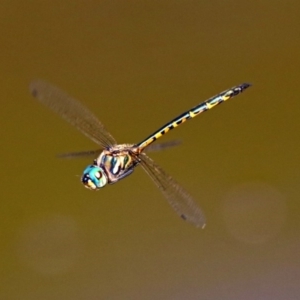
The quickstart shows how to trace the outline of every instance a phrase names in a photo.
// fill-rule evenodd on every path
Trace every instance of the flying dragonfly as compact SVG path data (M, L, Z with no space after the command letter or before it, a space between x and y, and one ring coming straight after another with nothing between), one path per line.
M231 88L199 104L170 121L153 133L139 143L135 144L118 144L112 135L106 130L101 122L84 106L79 102L60 89L42 80L36 80L30 83L30 90L32 95L49 108L73 125L86 136L102 148L100 150L71 153L62 156L67 157L74 157L95 155L96 157L91 165L87 166L83 173L81 180L85 187L91 190L98 190L106 185L115 183L131 174L138 165L140 165L161 191L168 202L182 219L187 221L198 227L204 228L206 221L204 214L197 204L187 191L180 185L149 157L144 152L148 150L160 150L170 146L176 145L177 142L168 142L164 144L159 144L155 147L152 143L172 129L208 110L238 95L252 85L248 83L244 83Z

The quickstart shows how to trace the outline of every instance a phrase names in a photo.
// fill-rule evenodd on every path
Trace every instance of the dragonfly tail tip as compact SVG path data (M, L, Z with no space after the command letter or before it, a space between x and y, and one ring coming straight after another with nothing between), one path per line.
M247 88L252 86L252 84L250 83L243 83L241 86L242 90L246 89Z

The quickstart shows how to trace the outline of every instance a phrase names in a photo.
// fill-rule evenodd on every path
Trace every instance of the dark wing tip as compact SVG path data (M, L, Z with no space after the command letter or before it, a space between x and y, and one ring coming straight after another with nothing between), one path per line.
M36 89L31 89L33 90L30 90L32 96L36 98L38 94L38 93Z
M40 91L48 85L47 82L39 79L34 79L36 80L31 81L29 85L29 90L32 96L37 98L38 96L39 98L39 91Z
M37 88L38 82L39 81L35 80L31 82L29 86L29 90L31 94L33 97L37 97L38 95L38 90Z
M180 215L180 216L183 220L187 220L187 217L183 214Z
M197 228L201 227L201 229L204 229L206 226L206 220L205 222L203 215L202 218L199 220L189 219L185 214L181 214L180 216L183 220L194 224Z

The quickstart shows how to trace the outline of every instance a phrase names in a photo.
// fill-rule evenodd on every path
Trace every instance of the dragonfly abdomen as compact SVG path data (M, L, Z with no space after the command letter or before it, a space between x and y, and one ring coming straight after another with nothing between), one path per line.
M247 83L243 83L243 84L236 86L221 93L203 102L189 110L183 113L166 124L159 129L137 145L140 150L140 152L159 138L174 128L175 128L182 124L188 120L193 118L205 111L209 110L218 105L228 100L242 92L251 85Z

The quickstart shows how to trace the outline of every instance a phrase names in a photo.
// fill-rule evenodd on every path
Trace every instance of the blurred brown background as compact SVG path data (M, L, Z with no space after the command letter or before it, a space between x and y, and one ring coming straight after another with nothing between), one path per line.
M0 1L1 152L0 267L0 299L224 299L299 299L300 258L299 147L300 1L119 1ZM182 221L172 210L146 174L139 168L129 178L95 193L85 190L78 179L90 159L62 160L54 156L59 153L98 148L77 131L30 96L27 85L35 78L42 78L60 87L81 101L94 112L120 143L137 143L175 116L223 90L245 81L253 82L253 87L233 100L191 121L166 135L161 141L182 139L182 146L149 155L189 190L206 214L208 222L205 230L196 229Z

